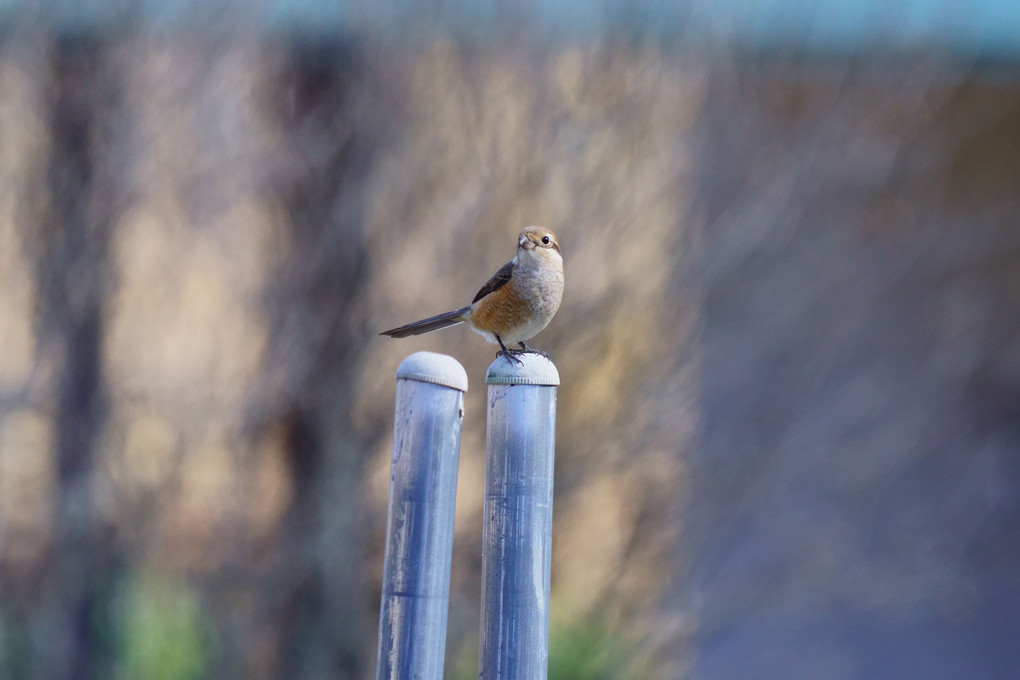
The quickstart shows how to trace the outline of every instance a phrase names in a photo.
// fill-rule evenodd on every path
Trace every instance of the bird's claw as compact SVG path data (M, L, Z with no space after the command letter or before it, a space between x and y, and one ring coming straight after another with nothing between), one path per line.
M512 364L523 365L523 361L515 355L525 353L525 350L515 350L508 349L497 352L497 356L503 356Z
M520 355L529 354L534 354L542 357L547 360L551 360L547 352L528 347L523 349L507 349L497 352L497 356L503 356L512 364L523 365L523 361L519 357Z
M549 355L544 351L535 349L528 346L524 342L519 343L523 349L518 350L510 350L523 355L525 353L535 354L544 358L548 360L550 359Z

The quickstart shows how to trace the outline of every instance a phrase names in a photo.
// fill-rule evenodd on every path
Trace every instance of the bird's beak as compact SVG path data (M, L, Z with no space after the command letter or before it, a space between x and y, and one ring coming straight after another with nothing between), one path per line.
M536 244L527 238L522 238L519 243L519 247L527 250L534 249Z

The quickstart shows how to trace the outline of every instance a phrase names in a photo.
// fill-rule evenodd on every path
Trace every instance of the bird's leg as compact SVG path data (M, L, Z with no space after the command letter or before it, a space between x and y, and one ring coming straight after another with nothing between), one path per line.
M541 350L536 350L527 346L522 340L519 344L522 348L521 352L531 353L536 354L546 359L550 359L547 353Z
M519 350L509 350L506 348L498 334L493 334L502 350L496 356L504 356L512 365L515 361L518 364L523 364L523 362L513 354L519 353Z

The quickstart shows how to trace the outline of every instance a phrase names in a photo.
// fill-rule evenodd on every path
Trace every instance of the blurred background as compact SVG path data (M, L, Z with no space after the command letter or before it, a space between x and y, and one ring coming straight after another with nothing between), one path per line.
M533 344L551 353L560 370L550 675L551 679L1012 678L1020 663L1020 5L1004 2L833 0L573 2L64 1L0 1L0 677L15 679L372 678L374 667L396 365L423 348L455 355L470 374L458 493L447 677L476 678L486 368L495 349L461 327L398 342L378 331L463 305L513 251L517 230L531 223L554 228L565 252L568 285L560 314Z

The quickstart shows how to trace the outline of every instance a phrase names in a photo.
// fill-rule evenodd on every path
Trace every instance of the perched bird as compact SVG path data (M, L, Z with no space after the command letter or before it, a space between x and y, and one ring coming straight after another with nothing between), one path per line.
M564 286L563 263L559 243L551 230L537 226L528 226L519 233L516 257L498 270L480 289L469 306L385 331L381 335L399 338L425 333L461 323L467 323L472 329L500 346L500 354L510 362L521 361L514 355L534 351L524 343L547 326L560 305ZM519 344L522 349L507 349L512 344Z

